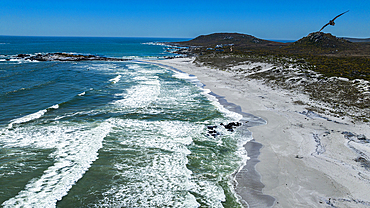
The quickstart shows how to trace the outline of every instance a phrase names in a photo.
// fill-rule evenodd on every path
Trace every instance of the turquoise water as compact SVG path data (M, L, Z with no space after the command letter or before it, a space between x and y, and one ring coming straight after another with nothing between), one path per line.
M200 87L198 82L192 76L163 67L143 62L143 60L167 56L166 47L156 42L178 41L178 39L130 38L75 38L53 37L12 37L0 36L0 204L4 207L237 207L239 204L232 187L233 180L231 174L238 170L246 159L246 153L242 145L251 138L248 134L242 134L238 131L230 132L218 124L239 120L243 116L228 110L218 102L216 98ZM90 54L112 57L133 57L137 60L123 62L33 62L14 59L14 55L22 53L31 54L48 52L60 52ZM208 136L208 125L217 125L218 137Z

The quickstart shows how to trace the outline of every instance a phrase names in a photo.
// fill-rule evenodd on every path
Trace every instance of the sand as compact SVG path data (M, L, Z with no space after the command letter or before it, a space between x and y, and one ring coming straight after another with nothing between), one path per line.
M298 92L284 90L267 86L258 80L249 80L239 77L235 72L223 71L193 64L193 58L178 58L174 59L154 61L152 62L163 66L172 67L195 76L209 89L214 93L220 96L224 96L227 101L240 106L243 112L252 114L265 120L268 124L248 128L253 134L253 140L245 145L250 157L243 169L235 177L237 181L235 189L241 201L248 203L250 207L370 207L370 143L367 143L370 136L370 129L368 123L353 122L350 118L332 118L327 115L320 115L307 111L304 105L298 105L296 100L310 100L307 96ZM365 135L367 140L363 140Z

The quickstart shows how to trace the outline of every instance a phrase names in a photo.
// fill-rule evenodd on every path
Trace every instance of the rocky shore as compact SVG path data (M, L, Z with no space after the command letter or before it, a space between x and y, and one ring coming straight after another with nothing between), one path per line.
M28 54L19 54L12 58L17 59L18 59L34 61L128 61L132 59L113 58L103 57L102 56L90 55L75 54L67 53L48 53L46 54L38 54L34 55Z

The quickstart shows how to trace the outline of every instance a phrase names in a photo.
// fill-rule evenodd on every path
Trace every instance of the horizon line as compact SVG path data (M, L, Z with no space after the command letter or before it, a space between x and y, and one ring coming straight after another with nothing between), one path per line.
M0 37L49 37L69 38L149 38L168 39L193 39L202 35L201 33L200 35L193 37L160 37L156 36L152 37L146 36L100 36L77 36L70 35L72 36L64 35L0 35ZM265 40L274 41L296 41L300 39L292 39L272 38L265 38L255 37L257 38ZM364 39L370 39L370 37L361 37L341 36L341 37L337 36L340 38L345 38ZM204 35L216 34L215 33L237 33L235 32L214 32L214 33L210 33ZM244 34L249 35L251 34L241 33L239 34Z
M191 39L193 38L181 37L154 37L134 36L126 36L128 37L120 36L79 36L57 35L0 35L0 37L6 37L4 36L11 37L49 37L72 38L154 38L167 39L165 38L174 39Z

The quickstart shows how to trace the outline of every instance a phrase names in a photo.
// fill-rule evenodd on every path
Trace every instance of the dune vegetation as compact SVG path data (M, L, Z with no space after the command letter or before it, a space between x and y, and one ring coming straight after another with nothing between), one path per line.
M279 87L290 90L297 90L306 94L316 103L311 110L317 112L333 114L337 117L350 116L356 120L369 122L370 118L370 72L370 42L351 42L343 38L338 38L330 34L319 32L309 34L309 35L293 43L281 43L259 39L252 36L234 33L221 33L202 36L186 42L176 43L182 46L191 46L186 50L187 55L196 57L195 62L200 65L205 65L222 70L230 70L238 73L239 77L245 79L258 79L273 87ZM260 65L253 65L253 63L269 63L270 67L266 69ZM297 100L297 104L303 104L310 105ZM246 67L237 67L243 65L251 65Z

